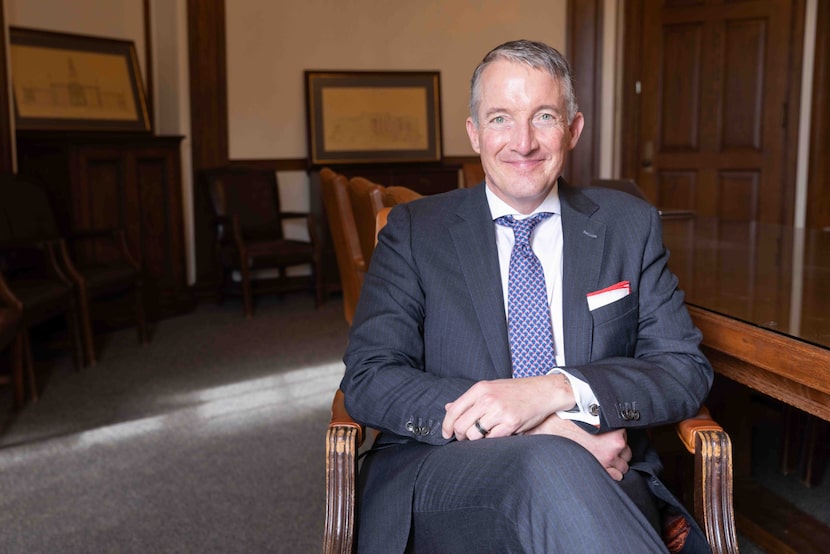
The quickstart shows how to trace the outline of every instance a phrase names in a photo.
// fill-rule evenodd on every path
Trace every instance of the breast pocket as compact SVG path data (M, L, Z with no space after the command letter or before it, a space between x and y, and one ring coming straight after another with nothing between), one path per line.
M591 359L596 360L618 356L633 357L635 352L638 323L637 294L630 294L624 298L592 311L591 315L593 320L593 337Z

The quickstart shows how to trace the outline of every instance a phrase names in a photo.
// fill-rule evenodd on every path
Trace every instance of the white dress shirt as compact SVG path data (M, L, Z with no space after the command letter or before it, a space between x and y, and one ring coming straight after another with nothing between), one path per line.
M487 198L493 220L506 215L512 215L517 221L541 212L555 214L536 225L530 240L531 247L543 267L553 330L556 361L558 366L566 366L566 355L563 339L563 305L562 301L563 241L560 203L557 184L538 208L530 215L519 214L511 207L495 195L490 189L486 188ZM588 406L599 404L588 383L557 367L550 369L549 373L563 373L568 377L574 392L577 410L561 411L556 413L563 419L577 420L593 425L599 425L599 416L590 414ZM496 224L495 229L506 317L508 313L508 284L510 259L514 241L514 234L512 228Z

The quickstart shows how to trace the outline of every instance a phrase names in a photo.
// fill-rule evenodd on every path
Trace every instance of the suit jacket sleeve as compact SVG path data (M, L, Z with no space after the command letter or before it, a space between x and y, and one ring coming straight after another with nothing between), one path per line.
M340 387L345 393L346 407L352 417L368 426L403 437L433 444L448 443L441 435L441 426L445 413L445 405L460 396L477 380L459 373L442 375L436 371L426 372L424 332L427 303L424 284L437 269L431 266L425 275L414 252L410 209L410 205L401 205L392 210L374 252L370 270L366 276L350 334L348 347L344 359L347 370Z
M623 427L636 428L674 423L695 414L708 393L713 377L712 368L699 348L701 335L692 322L676 277L668 268L669 254L662 243L662 229L659 213L650 205L616 191L590 191L600 207L584 222L577 216L571 237L566 230L565 287L566 328L570 322L571 341L566 341L567 369L588 382L600 403L600 427L588 429L594 432ZM585 294L629 279L632 293L623 299L592 311L588 310ZM577 241L600 243L596 257L589 263L583 259L591 254L591 246ZM576 333L591 336L587 343L574 337ZM574 269L580 262L597 269ZM582 262L574 261L574 250L583 258ZM582 223L591 227L588 234L582 232ZM579 328L579 321L585 321L583 328Z

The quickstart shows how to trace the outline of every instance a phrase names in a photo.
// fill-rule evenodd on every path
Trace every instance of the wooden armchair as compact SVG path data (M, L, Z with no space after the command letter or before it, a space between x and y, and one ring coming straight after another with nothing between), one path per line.
M484 180L485 176L483 168L479 160L475 162L467 162L462 165L462 172L464 187L466 188L470 188L475 186Z
M362 177L352 177L348 184L349 197L361 251L367 270L370 263L375 240L375 221L376 215L384 206L384 191L385 187Z
M397 204L413 200L423 196L413 190L402 186L385 187L362 177L354 177L350 180L328 168L321 168L320 175L323 201L334 245L344 300L344 313L346 321L350 324L357 304L363 281L363 276L368 269L376 237L378 213Z
M246 318L253 317L253 298L255 294L308 290L309 278L288 275L287 268L298 266L310 266L316 306L320 306L324 299L324 283L321 269L322 253L312 215L306 212L289 212L281 209L278 180L275 171L249 168L223 167L202 171L201 178L212 207L215 233L215 256L223 276L218 292L220 300L225 293L241 290ZM283 223L292 220L305 223L309 240L285 238ZM268 276L269 272L276 273L275 277ZM235 280L237 275L239 282L238 287Z
M20 324L21 344L24 368L28 376L31 402L38 398L33 362L30 329L59 317L65 317L69 344L75 369L80 369L83 364L83 351L79 326L81 319L71 280L64 272L58 259L59 244L53 240L17 239L7 236L0 236L0 270L4 275L4 281L0 291L5 304L21 314ZM16 403L20 406L23 401L22 394L17 392ZM20 381L16 382L17 391L22 391Z
M59 229L55 221L51 202L45 191L37 184L19 176L6 174L2 176L0 197L8 203L7 215L11 231L17 239L49 239L60 274L71 283L77 315L85 365L94 365L97 357L92 322L91 308L101 306L112 301L132 297L134 308L130 310L135 319L140 344L146 342L147 336L143 297L143 282L140 264L133 256L128 248L125 229L116 228L85 229L79 230Z
M144 284L141 266L130 250L125 230L121 228L103 228L91 230L77 230L60 241L61 257L65 264L67 273L76 285L78 303L82 308L83 328L92 330L91 312L92 306L120 297L132 295L134 306L133 312L139 344L145 344L149 339L144 304ZM85 352L88 364L93 365L97 359L93 336L89 334L85 339Z
M344 302L344 316L348 324L351 324L367 265L361 247L349 193L349 183L346 177L336 173L327 167L320 170L321 185L323 202L334 245Z
M361 250L367 268L368 268L376 240L377 228L377 215L385 208L391 208L398 204L409 202L421 198L421 194L407 187L401 186L383 186L362 177L354 177L349 180L349 196Z
M685 420L676 425L676 432L688 452L694 456L694 517L703 529L714 554L738 552L734 521L732 490L732 450L730 437L711 417L704 406L695 418ZM337 390L332 405L332 413L326 436L326 518L324 532L323 553L353 553L356 517L358 452L368 432L373 432L353 420L346 410L342 391ZM376 216L376 228L378 232L385 225L390 208L383 208Z
M11 384L13 388L14 402L15 408L20 408L24 404L25 398L22 362L23 350L23 336L21 331L22 311L18 308L12 295L6 284L5 280L0 273L0 353L8 350L9 370L9 375L0 375L0 384Z
M697 417L685 420L676 426L677 433L686 448L694 457L694 517L704 531L714 554L738 552L732 498L732 448L729 436L710 416L704 407ZM346 411L342 391L337 390L332 405L332 414L326 436L326 514L323 553L353 553L357 495L357 455L368 430L353 420Z

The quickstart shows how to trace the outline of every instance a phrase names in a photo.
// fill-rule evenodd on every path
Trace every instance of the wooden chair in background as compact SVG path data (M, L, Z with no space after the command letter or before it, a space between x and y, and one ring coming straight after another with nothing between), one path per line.
M134 317L140 345L148 340L144 307L142 270L139 263L131 253L127 244L126 231L121 228L75 229L58 229L54 215L51 200L39 185L19 176L4 174L0 179L0 196L7 205L5 209L11 231L19 247L21 240L31 245L40 242L48 243L57 268L53 273L61 276L71 284L83 351L84 365L95 365L97 357L92 322L92 310L107 304L111 305L123 299L132 299L130 310ZM16 279L10 286L14 291L29 286ZM119 309L108 314L117 315Z
M466 188L470 188L476 186L485 179L484 170L479 160L475 162L466 162L462 164L462 174L464 186Z
M0 375L0 384L11 384L13 389L14 406L17 410L22 407L25 402L25 387L22 362L23 354L23 336L21 331L22 311L15 305L15 301L3 278L0 273L0 353L8 351L8 375Z
M215 246L216 261L222 272L222 279L217 292L220 299L227 293L242 291L245 318L253 317L253 295L315 289L315 306L320 306L324 299L324 285L321 269L322 251L311 214L306 212L288 212L281 209L276 171L247 168L224 167L205 170L200 174L214 212ZM284 221L296 220L305 224L309 240L285 238ZM312 288L308 277L288 275L287 269L296 266L310 267Z
M363 257L367 270L369 266L376 241L377 229L376 221L378 213L385 208L390 208L396 205L412 201L422 197L422 195L410 188L402 186L384 186L361 177L352 177L349 182L349 191L352 209Z
M368 270L375 241L375 221L376 215L384 206L384 187L380 185L362 177L354 177L349 180L348 188L351 207L362 255L366 270Z
M59 318L65 321L66 335L74 366L78 371L84 364L84 350L82 336L91 337L91 329L80 329L84 321L75 291L75 286L65 271L66 264L60 260L62 250L47 199L41 190L9 174L0 175L0 217L6 224L0 226L0 271L4 276L3 303L21 313L20 330L22 338L23 362L29 383L29 399L34 402L39 398L35 376L31 332L35 328Z
M363 256L349 193L349 182L346 177L324 167L320 172L320 177L323 202L334 246L340 279L344 305L344 317L350 326L352 320L367 266Z
M376 216L383 208L418 199L423 196L410 188L399 186L386 187L359 176L349 179L327 168L321 168L320 174L323 202L333 240L343 294L345 319L350 326L363 282L363 277L369 266L376 238Z
M406 203L420 198L423 196L416 191L410 188L402 186L388 186L383 189L382 194L384 207L393 207L398 204Z
M675 430L683 445L694 456L693 515L703 529L714 554L738 552L732 497L732 448L729 435L712 418L704 406L695 418L685 420L676 425ZM357 514L358 452L369 430L352 419L346 411L343 392L337 389L332 404L332 414L326 436L326 515L323 552L342 554L353 553ZM386 207L378 212L376 219L377 234L385 224L390 208ZM667 543L671 542L674 537L667 537Z

